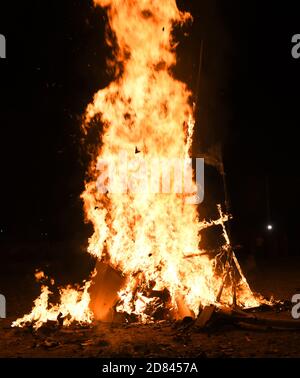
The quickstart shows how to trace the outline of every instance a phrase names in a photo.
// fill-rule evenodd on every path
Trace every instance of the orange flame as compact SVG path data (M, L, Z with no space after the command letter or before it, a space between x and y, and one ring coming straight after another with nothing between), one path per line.
M22 327L31 323L33 323L33 328L36 329L40 328L43 324L49 321L57 321L61 318L64 326L68 326L75 321L79 323L89 323L93 320L93 315L89 308L89 303L90 299L88 291L90 284L90 281L85 283L81 289L75 289L70 286L60 289L60 303L52 306L49 302L49 297L52 293L47 286L43 285L41 289L41 294L34 302L34 307L30 313L17 320L12 323L12 327Z
M114 36L108 38L108 43L114 46L116 79L107 87L98 91L87 110L85 127L89 127L89 121L98 114L103 125L102 145L97 157L90 168L94 178L86 184L86 189L82 196L84 200L87 219L93 223L95 231L89 242L89 252L101 259L104 254L112 266L129 276L127 287L119 293L124 311L137 312L136 305L132 304L132 288L137 273L142 272L145 283L155 282L155 290L169 289L173 305L176 309L178 295L184 298L185 304L197 315L199 311L199 306L215 302L221 283L221 278L215 275L214 261L199 253L200 231L206 227L218 224L222 225L228 218L222 215L218 221L200 223L196 207L188 204L176 193L165 194L144 192L140 193L129 192L121 194L111 192L104 194L97 191L97 181L99 174L97 167L103 159L110 161L118 159L119 154L125 151L129 159L136 160L136 150L148 161L156 157L183 158L187 156L191 146L194 122L191 101L191 94L186 85L173 77L171 69L176 62L175 45L172 35L174 24L182 24L191 18L190 14L178 11L175 0L134 1L106 0L95 0L95 4L107 8L109 26ZM241 277L239 295L240 305L258 304L240 270ZM225 246L229 245L229 240L224 227ZM184 258L192 254L197 255L192 259ZM138 312L143 313L145 306L137 306L142 309ZM227 298L225 290L222 298ZM117 309L122 310L121 304Z

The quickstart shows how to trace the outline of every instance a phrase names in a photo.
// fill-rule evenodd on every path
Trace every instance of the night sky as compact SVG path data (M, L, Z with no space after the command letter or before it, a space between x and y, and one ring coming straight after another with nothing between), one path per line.
M108 83L111 79L105 70L105 60L110 52L104 42L104 28L105 12L99 8L95 9L89 0L55 0L48 2L36 1L0 2L0 34L4 34L7 40L7 60L0 59L1 187L0 238L11 241L47 239L62 240L78 237L85 238L91 233L91 228L83 223L83 213L80 198L89 158L80 130L81 117L94 92ZM299 197L300 181L298 159L299 143L298 134L300 95L300 59L296 60L291 57L291 37L300 32L299 13L295 1L282 2L226 0L181 1L177 3L183 9L190 10L194 17L194 24L184 29L189 35L180 38L178 66L174 72L195 90L200 41L204 39L203 80L199 88L200 108L197 117L197 129L194 149L196 153L202 146L221 141L224 146L224 157L233 214L235 218L233 223L236 241L242 240L247 233L264 232L267 220L265 180L268 176L272 222L276 230L286 234L289 241L290 253L299 253L298 232Z

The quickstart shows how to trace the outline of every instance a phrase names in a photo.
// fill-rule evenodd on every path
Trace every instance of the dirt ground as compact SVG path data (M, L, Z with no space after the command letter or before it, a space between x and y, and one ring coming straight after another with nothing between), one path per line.
M34 333L31 329L21 329L11 328L12 321L30 310L32 306L32 300L38 295L38 288L34 281L30 268L24 276L24 268L11 267L1 271L0 282L0 292L6 296L8 317L0 320L0 357L196 357L200 358L223 357L300 357L300 331L276 331L268 329L260 330L244 329L231 324L217 323L207 330L203 331L194 326L183 327L183 324L167 321L146 325L133 323L129 324L117 324L96 323L88 327L72 326L68 328L46 327ZM278 299L291 300L292 295L300 291L300 260L290 258L273 264L264 264L248 273L249 282L255 290L267 296L273 295ZM290 310L282 312L273 311L259 314L259 316L292 320Z

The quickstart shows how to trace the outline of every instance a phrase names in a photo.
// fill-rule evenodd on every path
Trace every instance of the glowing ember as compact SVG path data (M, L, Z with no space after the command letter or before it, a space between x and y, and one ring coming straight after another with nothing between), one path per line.
M140 169L136 164L137 154L148 164L159 157L165 160L187 158L191 147L194 123L190 92L186 85L173 77L171 69L176 63L175 46L172 35L174 24L184 24L192 15L178 11L175 0L94 0L95 4L107 8L110 32L107 42L114 47L114 61L109 63L115 74L115 80L107 87L98 91L87 109L84 129L91 127L91 120L97 116L103 126L102 140L97 155L90 168L90 179L82 195L86 217L94 225L94 233L89 241L88 252L109 264L125 276L125 286L120 290L116 311L137 315L141 322L151 318L148 306L165 306L172 316L181 317L188 313L197 316L202 306L209 304L220 304L231 305L235 296L237 304L243 307L256 306L260 303L253 295L230 247L230 243L224 224L228 219L219 206L220 219L208 222L199 220L200 208L185 200L197 190L196 181L192 182L192 192L180 193L173 190L167 193L136 190L109 190L105 192L99 190L99 178L103 176L103 161L117 162L122 152L127 156L126 168L134 173ZM31 313L14 322L13 326L21 326L28 322L35 322L36 328L48 320L57 320L60 313L66 325L74 321L90 322L92 318L89 308L89 281L80 292L70 288L61 290L61 303L54 306L48 306L49 289L45 286ZM199 248L201 230L218 225L223 230L224 244L217 256L210 256ZM149 291L162 293L166 289L170 298L164 302L148 295ZM113 189L121 188L127 178L119 172L114 178ZM131 182L129 188L140 187L139 175L135 182ZM159 166L160 171L167 167Z

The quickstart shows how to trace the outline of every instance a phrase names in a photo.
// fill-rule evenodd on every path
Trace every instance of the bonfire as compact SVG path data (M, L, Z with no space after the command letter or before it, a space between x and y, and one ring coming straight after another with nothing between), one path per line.
M83 127L85 133L97 124L101 126L101 140L97 152L88 169L88 178L82 196L86 221L93 223L94 232L89 241L88 252L96 258L96 266L88 280L78 287L60 288L60 300L56 303L51 303L51 285L44 284L31 312L14 322L13 326L22 327L31 323L35 329L52 320L67 326L75 322L90 323L94 320L113 321L118 313L126 321L150 322L159 319L181 319L187 316L194 318L208 305L246 308L258 306L262 298L252 292L235 256L226 228L229 217L218 204L219 219L205 220L201 214L201 200L203 196L203 182L199 182L191 159L194 125L195 125L193 95L186 84L176 79L172 71L176 63L176 42L174 38L174 28L192 20L191 14L178 10L175 0L94 0L94 5L104 7L107 12L107 42L113 51L113 58L107 64L114 77L110 84L96 93L86 110ZM200 248L201 233L209 227L219 227L223 242L219 250L211 252Z

